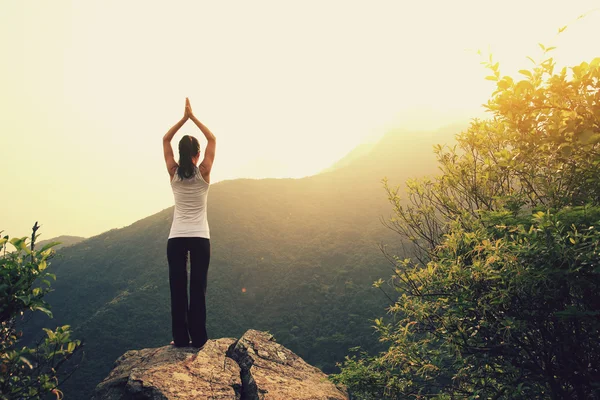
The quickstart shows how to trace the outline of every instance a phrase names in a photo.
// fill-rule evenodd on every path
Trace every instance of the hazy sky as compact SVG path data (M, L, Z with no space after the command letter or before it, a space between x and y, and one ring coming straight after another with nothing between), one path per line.
M42 225L43 239L62 234L89 236L129 224L172 205L173 200L162 155L162 135L182 116L185 96L189 97L195 113L219 138L212 181L242 177L300 177L318 173L364 140L373 140L392 127L431 129L482 114L480 104L486 102L495 84L482 78L487 74L475 50L491 51L505 74L531 66L525 56L541 57L537 42L559 46L554 55L561 64L571 65L600 56L600 12L594 11L576 22L577 17L600 6L600 1L326 1L92 1L32 1L0 0L0 163L3 172L0 187L0 229L13 236L26 236L37 219ZM174 149L182 134L203 135L189 121L174 138ZM556 38L557 28L569 24L568 29Z

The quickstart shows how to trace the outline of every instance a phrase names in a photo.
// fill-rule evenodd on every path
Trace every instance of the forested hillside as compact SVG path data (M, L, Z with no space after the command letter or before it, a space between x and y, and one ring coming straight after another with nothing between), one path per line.
M301 179L244 179L220 182L211 187L209 201L212 253L207 294L207 328L211 338L238 337L248 329L268 330L281 343L327 373L335 371L335 362L342 360L350 347L359 346L372 350L378 349L377 339L373 334L372 321L390 301L372 283L389 272L389 266L376 245L383 241L399 250L399 237L381 224L380 217L388 217L391 209L380 179L386 176L393 182L402 184L407 178L436 172L432 144L450 142L461 127L451 126L435 133L391 132L369 151L322 174ZM39 333L41 326L72 325L73 337L84 340L85 361L64 387L68 398L86 398L95 385L109 372L115 359L127 350L166 345L170 340L170 306L166 245L173 209L169 208L121 229L114 229L58 251L49 269L57 275L53 293L47 296L55 318L40 317L28 325L31 330Z

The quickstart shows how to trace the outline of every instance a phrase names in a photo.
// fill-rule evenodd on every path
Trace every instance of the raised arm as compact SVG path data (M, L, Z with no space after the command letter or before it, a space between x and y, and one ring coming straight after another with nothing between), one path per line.
M188 105L187 107L190 119L195 123L205 136L207 140L207 144L204 156L204 158L199 167L201 173L206 182L210 182L210 174L214 160L216 148L216 138L214 134L201 122L195 117L191 110L191 107L188 101Z
M188 109L188 100L186 97L186 107L184 112L184 116L164 135L163 140L163 148L164 156L168 172L169 172L170 180L172 179L177 170L178 165L174 158L174 153L171 145L171 141L176 133L181 127L189 118Z

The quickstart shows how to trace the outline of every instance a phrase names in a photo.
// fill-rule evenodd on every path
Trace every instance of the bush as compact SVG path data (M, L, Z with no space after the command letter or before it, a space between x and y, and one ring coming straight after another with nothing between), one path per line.
M29 347L23 345L23 334L20 326L31 312L40 311L52 317L49 305L42 299L50 290L50 279L56 279L55 275L47 272L49 261L54 253L52 247L60 243L55 242L47 244L40 250L35 249L36 232L39 228L36 222L29 244L26 237L10 239L7 235L0 239L0 304L0 399L40 399L51 392L59 398L63 396L58 386L71 374L64 376L59 371L65 362L74 356L82 346L81 342L70 338L70 327L67 325L59 327L55 330L45 329L46 337L41 341ZM9 243L14 247L14 251L8 252L5 246Z
M390 343L387 350L375 356L362 355L347 357L341 372L330 379L345 384L360 398L479 398L502 399L531 398L578 399L600 398L600 261L600 58L554 74L554 59L548 58L530 70L519 71L526 79L516 82L510 77L501 77L497 63L487 62L497 87L486 107L494 116L486 121L473 121L467 131L457 135L456 147L435 147L441 172L440 176L407 182L407 202L400 199L398 187L392 188L384 181L395 215L387 225L415 245L414 258L401 258L386 254L395 269L389 283L399 296L388 309L390 320L376 319L374 324L382 342ZM545 56L552 49L543 47ZM383 279L374 284L381 288Z

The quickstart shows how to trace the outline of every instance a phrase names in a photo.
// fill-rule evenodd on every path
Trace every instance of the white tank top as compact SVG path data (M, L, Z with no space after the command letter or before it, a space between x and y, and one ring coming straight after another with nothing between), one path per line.
M198 167L195 167L195 173L191 178L182 180L176 172L171 182L172 189L175 203L173 220L168 238L181 237L197 237L210 238L209 227L207 217L207 197L210 184L205 181L200 172Z

